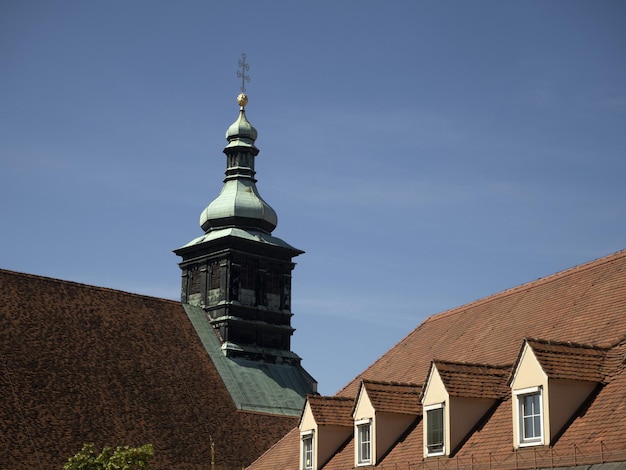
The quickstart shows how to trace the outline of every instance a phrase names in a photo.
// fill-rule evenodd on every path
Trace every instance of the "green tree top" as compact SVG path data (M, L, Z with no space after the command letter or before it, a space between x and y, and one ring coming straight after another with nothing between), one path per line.
M134 470L147 469L149 460L153 457L153 448L151 444L146 444L140 447L133 448L128 446L118 447L114 450L110 447L106 446L98 456L96 453L94 443L84 444L83 447L77 454L70 458L64 466L64 470Z

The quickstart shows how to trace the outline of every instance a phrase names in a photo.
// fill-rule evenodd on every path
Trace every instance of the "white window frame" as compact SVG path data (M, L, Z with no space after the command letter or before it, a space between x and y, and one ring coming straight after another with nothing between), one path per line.
M438 403L436 404L423 406L423 410L425 419L424 428L424 445L426 450L426 454L428 457L445 455L446 451L446 414L445 403ZM441 448L435 451L431 451L429 447L428 439L429 435L429 425L428 412L431 411L438 410L441 409L442 429L442 439Z
M536 386L513 391L516 399L517 413L518 447L525 447L530 446L543 445L545 441L544 430L544 417L543 394L543 388L540 386ZM538 416L539 418L539 436L534 436L530 438L525 438L524 428L525 418L527 417L534 418ZM538 396L538 413L524 415L524 398L529 396Z
M303 432L301 434L301 461L300 470L315 470L315 462L314 439L314 430ZM310 457L310 462L307 466L307 457ZM309 446L311 446L307 448L307 441Z
M356 453L356 465L360 466L373 465L373 432L372 419L363 419L355 421L355 431ZM361 431L366 428L368 431L368 441L362 441L362 435ZM368 455L366 458L362 452L364 443L368 445Z

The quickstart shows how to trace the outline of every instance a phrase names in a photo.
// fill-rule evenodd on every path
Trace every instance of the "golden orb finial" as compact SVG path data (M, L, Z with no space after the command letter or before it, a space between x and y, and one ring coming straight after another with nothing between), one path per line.
M248 98L246 94L244 93L242 93L237 96L237 101L240 107L245 107L248 103Z

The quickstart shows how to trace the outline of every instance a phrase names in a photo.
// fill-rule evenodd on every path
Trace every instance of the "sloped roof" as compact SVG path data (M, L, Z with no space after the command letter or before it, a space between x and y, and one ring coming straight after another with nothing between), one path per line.
M507 383L511 370L511 365L497 366L497 365L462 363L437 360L433 360L433 366L436 367L447 391L450 396L473 398L500 399L506 396L510 391Z
M315 421L318 426L338 426L353 427L352 412L354 402L352 399L344 397L329 397L317 395L310 395L306 398L309 404Z
M550 379L564 379L597 382L603 382L603 363L608 349L588 344L567 343L555 341L549 341L538 339L526 339L526 343L531 347L543 370Z
M206 319L204 309L184 303L183 307L195 329L201 341L227 388L238 409L249 411L253 411L288 415L296 418L300 416L306 395L313 387L314 380L301 366L254 361L241 358L230 358L225 356L221 349L221 344L217 337L213 328Z
M339 396L356 396L361 379L422 383L427 374L431 359L460 362L499 364L514 363L524 338L544 338L556 341L599 344L612 341L626 332L626 249L607 257L516 287L430 317L338 392Z
M540 455L535 447L513 453L510 393L497 404L470 434L453 456L460 465L481 461L486 468L507 468L504 464L525 468L523 462L533 465L533 457L545 465L572 466L575 446L579 463L599 462L602 454L605 462L618 459L626 460L626 373L624 369L626 322L626 250L520 286L430 317L338 392L338 396L355 398L362 380L421 383L426 377L433 357L440 361L497 364L514 364L525 338L548 338L553 343L593 344L593 348L608 348L602 367L603 383L549 449L539 449L552 454ZM422 420L398 442L377 466L386 468L407 468L408 463L422 465ZM292 452L282 467L268 467L263 464L270 456L254 463L250 468L256 470L275 468L298 469L298 450L288 441L289 435L275 445L268 454ZM352 468L354 461L354 445L351 441L324 466L325 470ZM553 363L555 373L563 374L565 361ZM437 468L437 458L425 462L423 468Z
M94 442L98 447L152 443L156 452L150 468L204 468L211 459L211 441L214 445L216 463L227 468L238 468L250 462L297 424L297 418L239 412L179 302L31 275L0 270L0 460L3 469L43 468L57 469L86 442Z
M374 381L370 380L362 380L362 388L366 391L372 405L377 412L416 415L420 415L422 411L422 406L420 400L421 386L413 384L403 383Z

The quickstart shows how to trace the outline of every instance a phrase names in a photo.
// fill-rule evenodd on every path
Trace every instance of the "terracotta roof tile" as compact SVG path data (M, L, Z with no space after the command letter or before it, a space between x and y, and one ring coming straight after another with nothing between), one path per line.
M626 250L514 288L428 318L339 392L338 396L355 398L362 380L421 383L426 376L433 358L449 362L464 362L478 364L514 364L525 338L553 338L576 345L593 344L593 348L577 347L545 352L542 361L554 376L573 377L571 358L583 363L583 371L575 376L596 379L598 355L603 348L605 356L600 367L604 382L551 448L534 448L517 452L512 451L512 404L509 394L497 404L457 450L447 468L456 468L455 464L483 462L482 468L503 468L507 463L523 467L522 462L533 465L533 454L547 453L543 465L549 467L551 457L572 466L563 456L572 457L575 445L579 455L603 455L606 462L609 455L626 458L626 381L624 336L626 332ZM437 462L432 459L422 462L422 420L388 453L378 467L404 469L409 468L437 468ZM353 468L354 445L351 440L326 466L324 470ZM297 467L297 452L290 457Z
M608 349L590 345L535 339L526 339L527 343L532 349L543 370L549 378L599 382L604 381L603 368L603 363Z
M422 409L420 399L421 387L420 385L390 382L383 382L367 380L363 380L362 384L376 412L382 412L403 414L416 415L421 415Z
M182 308L177 302L59 280L0 270L0 458L2 469L59 468L87 442L94 442L98 447L152 443L156 452L150 468L204 468L211 458L211 440L214 444L216 462L224 468L240 468L253 460L297 424L297 419L238 411Z
M626 250L595 261L520 286L430 317L342 389L337 395L354 397L362 379L421 383L427 374L431 359L435 358L446 361L497 364L514 363L524 338L553 338L580 343L602 344L626 332Z
M446 361L434 360L433 363L439 373L449 395L458 397L475 398L501 399L511 392L507 384L511 371L511 365L500 366L496 365L462 363Z
M299 470L300 436L299 428L294 428L289 432L277 443L255 461L253 465L256 470Z
M354 402L352 399L344 397L331 397L315 395L308 395L307 399L314 417L316 423L320 426L327 425L353 427L352 413Z

